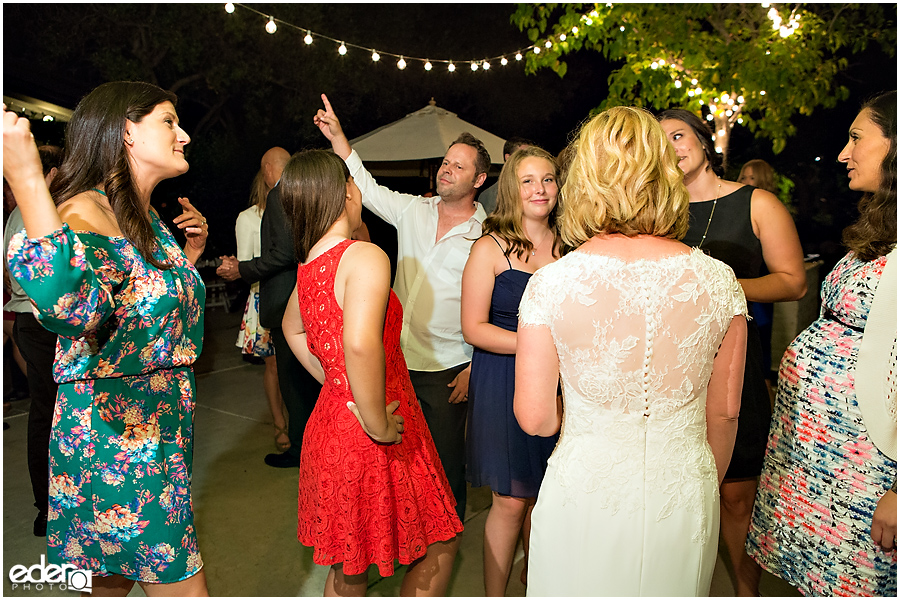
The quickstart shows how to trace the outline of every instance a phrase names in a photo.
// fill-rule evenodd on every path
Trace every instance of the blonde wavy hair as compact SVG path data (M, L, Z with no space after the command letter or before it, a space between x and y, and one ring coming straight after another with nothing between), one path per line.
M573 156L561 194L560 232L563 243L575 249L599 233L619 233L629 236L643 234L680 239L687 233L689 196L674 150L656 119L646 110L629 107L615 107L604 111L582 126L576 141Z

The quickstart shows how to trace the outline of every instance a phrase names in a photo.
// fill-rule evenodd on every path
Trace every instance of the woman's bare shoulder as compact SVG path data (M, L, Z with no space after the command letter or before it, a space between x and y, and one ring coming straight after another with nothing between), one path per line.
M88 191L76 195L62 203L58 208L60 218L74 231L85 231L108 236L118 236L122 235L111 209L98 201L96 197L101 195L93 191Z

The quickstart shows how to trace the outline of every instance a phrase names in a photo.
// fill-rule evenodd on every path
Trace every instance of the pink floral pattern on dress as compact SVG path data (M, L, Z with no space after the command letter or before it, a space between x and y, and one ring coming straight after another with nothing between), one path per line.
M823 305L821 317L795 338L782 359L773 421L747 542L747 552L766 569L797 587L803 595L846 596L897 596L897 551L886 553L876 546L869 534L876 504L896 479L898 466L870 441L856 400L853 376L862 332L886 258L863 262L848 253L827 277L822 287Z
M194 381L191 366L202 349L205 290L203 282L167 228L151 210L151 223L157 238L155 258L169 262L173 267L164 271L151 266L124 237L109 237L87 232L74 233L67 225L45 237L27 240L23 231L14 237L7 252L10 271L36 305L35 314L45 327L59 335L53 376L60 383L50 439L50 492L48 522L48 561L55 564L70 563L100 575L112 573L147 582L175 582L191 576L202 567L195 536L190 498Z

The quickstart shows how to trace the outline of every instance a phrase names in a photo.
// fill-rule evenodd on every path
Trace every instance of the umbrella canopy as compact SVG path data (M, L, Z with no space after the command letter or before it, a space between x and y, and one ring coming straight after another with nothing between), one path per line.
M482 141L489 153L493 164L503 164L503 147L505 140L487 131L458 118L456 114L437 106L433 98L429 105L398 120L352 140L351 145L357 152L363 161L409 161L426 159L443 158L451 143L462 133L467 131Z

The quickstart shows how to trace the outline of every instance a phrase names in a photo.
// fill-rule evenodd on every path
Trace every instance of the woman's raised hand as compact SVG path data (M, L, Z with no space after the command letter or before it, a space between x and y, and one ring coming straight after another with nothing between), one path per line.
M23 193L29 185L34 185L39 181L43 184L43 174L40 159L33 135L30 130L30 124L28 118L20 117L14 112L8 111L4 103L3 108L3 173L19 202L28 200Z

